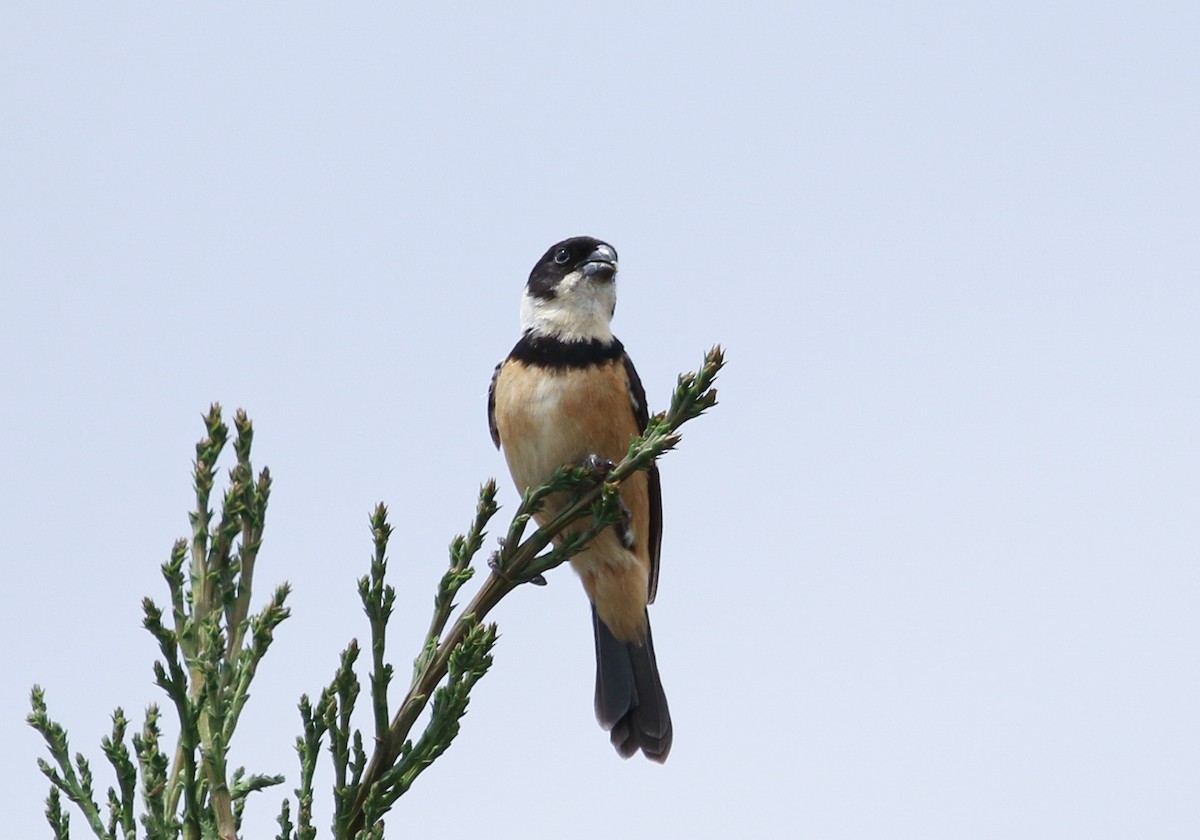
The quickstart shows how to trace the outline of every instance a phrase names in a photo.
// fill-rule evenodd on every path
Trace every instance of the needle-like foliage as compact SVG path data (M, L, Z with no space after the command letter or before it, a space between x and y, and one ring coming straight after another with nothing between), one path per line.
M250 614L253 573L261 542L271 481L265 468L256 478L249 460L254 429L243 411L235 415L234 465L216 518L210 507L217 462L230 437L219 405L213 405L205 417L206 436L197 444L193 475L197 508L190 514L192 538L177 541L162 569L169 590L170 608L166 613L150 597L143 600L143 625L156 638L162 658L154 663L155 682L164 691L178 718L180 733L172 758L161 750L158 706L148 707L141 733L127 740L127 721L121 708L114 712L112 734L102 740L102 751L113 768L117 783L104 796L105 816L95 798L91 768L81 753L71 760L65 729L49 717L42 688L34 686L29 723L43 735L54 763L41 760L38 765L53 784L46 814L56 837L69 838L69 822L59 792L77 805L95 836L111 840L136 838L139 793L142 836L148 840L198 839L212 837L235 840L248 794L283 781L281 776L250 775L229 765L229 746L254 675L273 638L274 628L287 617L287 585L280 586L260 612Z
M620 520L619 485L680 443L679 427L716 404L715 378L725 361L720 347L712 348L699 371L680 377L668 410L653 416L618 464L564 464L543 486L527 491L487 565L491 571L464 608L455 599L475 573L474 559L484 544L488 524L497 512L495 481L484 483L467 533L451 541L449 563L435 594L433 612L405 694L393 703L390 693L395 671L386 660L386 633L395 607L395 590L387 582L388 510L380 503L370 520L374 549L368 574L357 582L369 629L369 692L372 726L366 739L352 722L361 687L355 669L361 651L356 640L347 645L332 679L314 701L306 694L300 701L302 732L295 744L301 765L295 803L283 800L275 840L311 840L319 834L313 820L314 782L323 745L333 765L333 837L337 840L383 840L385 814L457 737L474 686L492 665L497 628L484 620L499 601L522 583L544 583L544 574L586 548L599 532ZM136 840L139 826L145 840L236 840L249 793L283 782L282 776L249 775L230 766L229 748L252 681L279 624L288 617L286 584L278 587L261 611L250 614L255 563L260 549L271 482L266 468L255 477L250 460L253 428L242 410L235 415L234 465L217 514L210 509L217 463L230 437L217 404L205 416L206 435L196 446L191 540L178 540L162 568L171 600L165 611L149 598L143 600L143 624L157 641L161 657L154 665L155 683L164 691L178 719L180 733L172 754L162 751L159 707L148 707L140 733L127 736L128 721L119 707L101 748L117 780L98 803L91 766L81 753L72 758L65 729L49 716L42 688L33 687L29 723L44 737L51 759L38 765L52 784L45 813L54 838L68 840L71 823L61 797L77 806L92 833L104 840ZM554 518L526 538L527 526L552 494L565 494L569 501ZM423 729L412 733L425 712Z

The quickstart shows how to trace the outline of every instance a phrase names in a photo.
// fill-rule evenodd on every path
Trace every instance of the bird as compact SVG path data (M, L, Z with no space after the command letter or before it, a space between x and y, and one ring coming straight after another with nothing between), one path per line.
M521 336L506 358L494 370L488 397L488 419L492 440L502 451L519 492L542 485L561 465L621 461L633 437L645 431L649 416L643 385L625 349L610 329L616 302L617 252L613 246L594 237L576 236L552 245L532 268L521 299ZM656 464L627 478L620 487L621 522L600 532L585 549L570 559L591 603L596 662L595 713L617 751L625 759L640 751L651 760L664 763L672 746L673 727L655 656L647 608L654 600L657 587L662 531L661 482ZM553 518L568 500L565 494L550 497L536 519L541 525Z

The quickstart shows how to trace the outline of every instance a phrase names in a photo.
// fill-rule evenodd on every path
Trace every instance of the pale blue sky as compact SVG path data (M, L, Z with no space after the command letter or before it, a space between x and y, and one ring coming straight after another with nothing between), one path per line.
M729 350L719 406L662 462L665 520L662 578L651 619L677 736L668 765L619 760L592 718L592 636L585 598L569 570L501 605L496 667L477 689L459 741L398 806L405 826L493 837L1117 838L1200 835L1200 394L1200 11L1187 3L511 4L501 10L397 11L394 5L59 3L9 1L0 8L0 385L4 560L0 778L8 837L45 837L39 738L23 724L30 684L45 685L53 713L95 762L114 705L137 719L152 700L153 640L139 627L141 596L166 597L157 567L187 528L190 458L209 401L247 408L257 425L256 456L276 477L257 583L292 582L294 617L280 628L234 746L238 762L296 780L297 697L326 683L347 640L367 633L353 584L369 560L368 510L381 499L394 509L393 581L401 590L390 653L406 675L452 536L466 526L479 482L496 475L508 512L516 499L487 433L483 403L492 367L517 339L519 291L533 262L557 238L588 233L614 243L622 259L615 330L635 358L654 409L715 341ZM272 837L279 791L250 805L246 837Z

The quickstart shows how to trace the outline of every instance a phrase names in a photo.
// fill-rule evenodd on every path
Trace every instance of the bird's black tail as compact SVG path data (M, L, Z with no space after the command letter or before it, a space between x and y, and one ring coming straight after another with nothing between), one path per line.
M595 702L596 715L603 728L610 731L612 744L623 758L632 757L639 749L650 759L660 763L666 760L672 741L672 726L666 698L659 677L648 620L644 644L619 641L592 607L597 667Z

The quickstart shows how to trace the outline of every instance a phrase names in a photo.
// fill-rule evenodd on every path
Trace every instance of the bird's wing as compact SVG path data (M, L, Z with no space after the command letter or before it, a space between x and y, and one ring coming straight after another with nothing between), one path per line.
M489 431L496 448L499 448L501 444L500 436L495 417L495 389L497 380L504 363L503 361L496 365L491 382L489 387L487 409Z
M649 502L649 525L648 544L650 563L648 603L654 603L658 581L662 531L662 513L661 484L657 464L652 464L647 471L647 483ZM644 388L629 356L625 353L623 360L631 398L631 406L639 433L644 433L649 421L649 413Z

